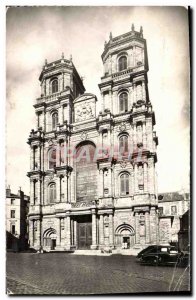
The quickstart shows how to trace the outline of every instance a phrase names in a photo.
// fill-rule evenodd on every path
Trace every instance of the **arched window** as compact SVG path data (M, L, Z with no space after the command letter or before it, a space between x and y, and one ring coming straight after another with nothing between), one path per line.
M58 81L59 80L55 79L52 81L52 93L54 93L58 92Z
M48 193L49 191L48 195L49 197L48 196L49 202L50 203L54 203L56 200L56 184L55 183L51 183L48 188Z
M120 71L127 69L127 57L125 56L121 56L119 59L118 64L119 68L119 72Z
M129 175L127 173L123 173L120 177L120 191L121 195L128 195L129 193Z
M49 165L49 169L52 169L56 167L56 149L51 148L48 152L48 159Z
M52 130L56 130L57 125L58 121L58 113L56 112L52 114Z
M98 180L97 177L97 164L94 158L95 158L96 148L94 144L88 141L86 141L79 145L78 146L76 150L75 168L76 170L76 198L77 202L83 201L88 202L89 202L96 199L98 186L97 185Z
M127 112L128 110L128 94L125 92L124 92L120 94L119 98L119 102L120 112Z
M119 140L119 150L120 154L124 155L128 153L128 136L124 135L120 137Z

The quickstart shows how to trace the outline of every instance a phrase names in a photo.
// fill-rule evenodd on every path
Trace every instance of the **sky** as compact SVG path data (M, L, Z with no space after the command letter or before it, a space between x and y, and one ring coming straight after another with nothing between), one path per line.
M26 175L30 168L30 150L27 141L31 129L35 128L36 120L33 106L36 98L41 95L40 84L38 79L45 59L51 62L60 58L63 51L66 59L72 55L74 64L80 75L84 77L84 83L87 92L96 94L100 104L101 100L98 84L103 73L103 67L101 59L105 40L108 41L110 30L114 37L130 31L132 23L134 23L136 32L143 25L143 34L147 41L149 67L148 78L149 96L155 112L156 122L155 130L159 140L157 151L158 162L156 167L158 178L158 192L162 193L183 190L189 190L189 182L190 164L189 160L190 152L189 144L190 140L189 112L190 108L189 85L189 46L188 23L188 11L182 7L68 7L63 7L12 7L7 10L6 25L6 91L7 95L6 106L6 185L10 185L14 193L21 186L25 193L29 194L29 179Z

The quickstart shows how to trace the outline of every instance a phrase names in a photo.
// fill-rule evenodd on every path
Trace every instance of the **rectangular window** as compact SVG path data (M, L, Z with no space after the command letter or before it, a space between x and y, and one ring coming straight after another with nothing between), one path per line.
M171 214L173 215L177 214L177 206L171 206Z
M11 205L14 205L15 203L15 199L11 199Z
M159 213L159 215L163 215L163 207L159 207L158 209Z
M15 234L15 225L11 225L11 233L14 234Z
M11 210L11 218L15 218L15 210Z

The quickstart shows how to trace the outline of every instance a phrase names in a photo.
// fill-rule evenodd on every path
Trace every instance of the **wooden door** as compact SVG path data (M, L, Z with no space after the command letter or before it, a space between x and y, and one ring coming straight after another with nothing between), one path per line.
M90 247L92 243L92 223L78 223L78 249L90 249Z

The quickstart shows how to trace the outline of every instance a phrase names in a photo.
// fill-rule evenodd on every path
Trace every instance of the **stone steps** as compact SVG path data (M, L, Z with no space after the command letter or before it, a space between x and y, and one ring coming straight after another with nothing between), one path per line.
M75 250L73 254L74 255L92 255L105 256L109 256L113 254L111 253L102 253L101 250L90 250L86 249L82 250L78 249L79 250Z

